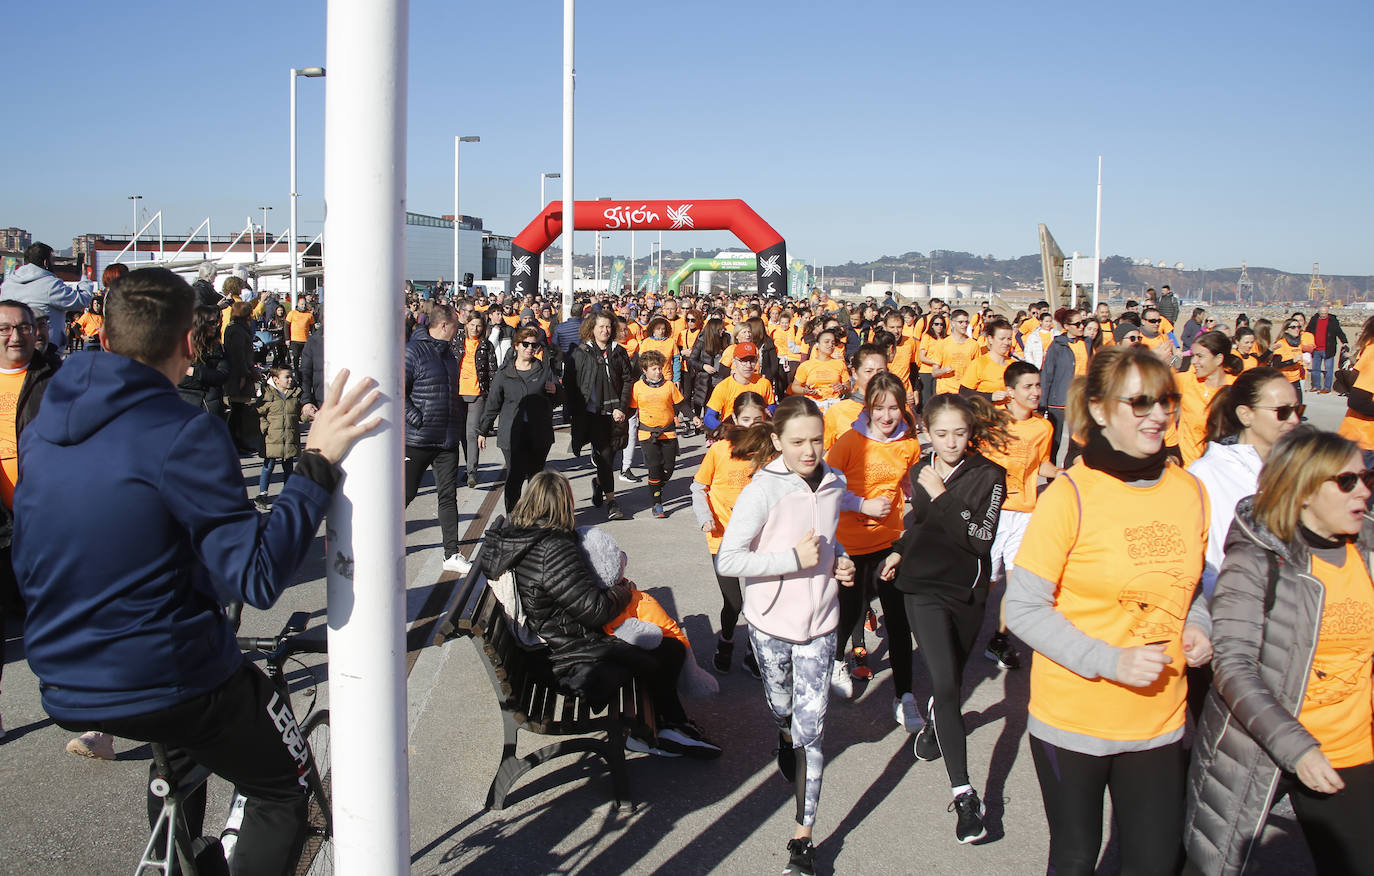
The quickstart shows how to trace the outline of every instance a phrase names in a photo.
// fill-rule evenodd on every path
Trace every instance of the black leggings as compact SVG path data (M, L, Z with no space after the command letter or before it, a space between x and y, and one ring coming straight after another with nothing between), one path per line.
M1181 741L1144 751L1098 756L1069 751L1032 736L1030 746L1042 793L1050 833L1049 872L1059 876L1090 876L1095 872L1101 846L1103 793L1110 789L1122 864L1121 876L1173 876L1180 868L1187 764Z
M1318 794L1295 782L1289 790L1290 799L1318 872L1324 876L1367 876L1374 873L1374 832L1370 828L1370 819L1374 812L1374 762L1337 770L1345 784L1345 789L1334 795Z
M546 445L541 447L535 446L523 446L511 451L502 450L506 460L507 478L504 488L504 501L506 513L510 514L520 497L525 483L545 468L550 447Z
M660 501L663 487L673 477L679 448L678 438L653 438L640 441L644 456L650 490L656 502Z
M722 636L728 639L732 639L742 610L742 592L740 578L723 576L716 572L716 578L722 597L722 606L719 616ZM714 569L716 556L712 555L712 564Z
M864 641L860 626L865 616L865 610L877 589L878 571L885 557L891 553L891 546L875 552L850 556L856 567L853 586L840 586L838 594L839 608L839 625L837 631L836 660L843 660L850 646L851 638L854 643L862 645Z
M608 414L583 414L586 424L586 436L591 447L591 455L595 466L597 482L603 493L614 494L614 476L617 470L616 459L623 447L618 448L614 447L615 423L612 416Z
M931 680L933 703L930 716L952 788L969 784L966 736L961 707L962 674L982 625L987 595L986 587L975 587L969 603L962 603L921 594L904 594L905 612Z

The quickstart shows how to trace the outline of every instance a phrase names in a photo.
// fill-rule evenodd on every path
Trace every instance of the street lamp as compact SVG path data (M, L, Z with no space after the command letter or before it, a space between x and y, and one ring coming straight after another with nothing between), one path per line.
M545 179L561 179L561 173L555 172L549 173L540 173L540 189L541 187L540 201L538 209L541 213L544 209L546 204L545 195Z
M603 279L602 265L603 241L611 239L611 235L598 232L596 239L596 279L598 283Z
M138 226L138 202L144 196L138 195L132 195L127 198L133 202L133 223L131 227L131 262L136 265L137 261L137 249L136 242L139 229Z
M455 136L454 153L454 252L453 260L454 286L455 290L461 279L459 272L459 239L461 220L461 214L459 210L459 158L460 144L466 142L473 143L480 142L480 136Z
M297 77L320 78L326 75L325 68L316 66L302 68L291 68L289 72L290 141L289 220L288 240L290 253L290 291L292 310L296 310L298 291L298 258L296 237L297 223Z
M263 222L262 226L263 234L263 254L265 258L268 241L268 224L267 213L274 208L270 206L260 206L259 208L263 213Z

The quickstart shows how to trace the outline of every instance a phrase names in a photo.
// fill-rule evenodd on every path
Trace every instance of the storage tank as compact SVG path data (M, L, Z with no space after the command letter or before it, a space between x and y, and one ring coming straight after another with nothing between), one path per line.
M885 281L877 281L863 284L861 291L861 297L872 297L877 300L881 300L887 296L892 290L892 283Z
M957 297L962 298L971 298L973 294L973 287L969 284L958 284L956 287Z
M944 300L948 300L956 297L956 286L945 283L937 283L930 286L929 292L931 297L936 298L940 298Z
M925 284L921 284L914 282L899 282L895 288L896 294L904 300L910 300L919 297L924 297L925 293Z
M918 298L926 298L930 294L928 284L919 282L915 282L910 284L913 290L912 296Z

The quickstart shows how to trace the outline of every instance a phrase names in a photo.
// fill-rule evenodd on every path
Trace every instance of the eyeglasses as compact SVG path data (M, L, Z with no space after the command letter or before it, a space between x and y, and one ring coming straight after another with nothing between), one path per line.
M1285 404L1276 406L1252 406L1257 409L1270 410L1274 411L1276 416L1279 421L1286 421L1296 413L1300 419L1303 415L1306 408L1306 404Z
M541 345L536 341L521 341L518 345L525 348L532 349L536 349Z
M1134 344L1140 343L1143 339L1141 335L1132 333L1124 336L1123 341Z
M1353 491L1358 481L1362 481L1367 488L1374 490L1374 470L1366 469L1359 472L1343 472L1328 478L1335 483L1342 493L1349 493Z
M0 325L0 337L9 337L12 333L16 331L22 336L27 336L33 334L35 330L34 324L28 323L10 325Z
M1149 324L1159 324L1163 321L1158 318L1154 319L1146 319L1142 321Z
M1181 395L1176 392L1162 394L1157 397L1145 395L1140 395L1132 397L1117 397L1118 400L1129 405L1134 416L1138 418L1143 418L1151 413L1156 405L1160 405L1166 414L1172 414L1176 411L1181 400Z

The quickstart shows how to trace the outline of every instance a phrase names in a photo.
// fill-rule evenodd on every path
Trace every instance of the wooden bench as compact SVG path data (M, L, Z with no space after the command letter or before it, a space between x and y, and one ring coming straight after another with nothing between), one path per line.
M630 731L655 726L647 692L633 681L619 688L608 707L595 714L583 697L560 687L553 674L546 649L528 650L517 638L495 591L489 586L479 556L449 602L450 608L436 627L435 644L458 635L469 637L489 675L502 715L504 734L503 752L485 802L488 810L501 810L512 787L529 769L559 756L589 751L606 761L612 780L614 809L629 799L624 746ZM542 736L575 737L551 743L521 758L516 755L518 734L522 729Z

